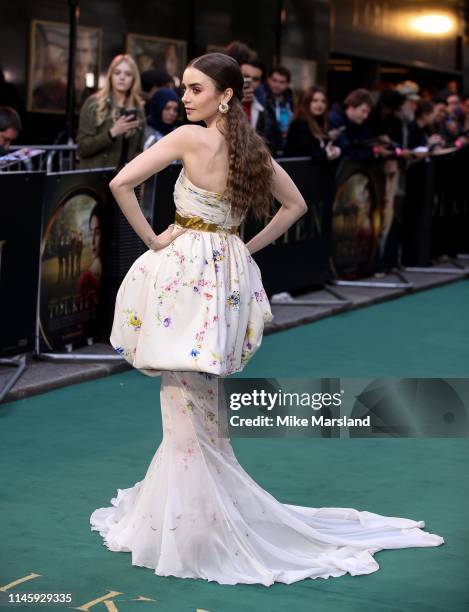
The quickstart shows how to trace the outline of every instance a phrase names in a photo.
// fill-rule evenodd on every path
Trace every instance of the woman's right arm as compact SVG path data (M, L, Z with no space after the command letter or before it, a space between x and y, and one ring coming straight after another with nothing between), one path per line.
M276 161L272 159L273 168L272 193L273 197L282 205L267 225L246 244L249 251L252 254L260 250L271 243L283 234L302 216L307 212L308 208L304 199L293 181L288 174Z
M145 181L151 176L166 167L174 160L184 160L188 153L193 153L197 150L198 140L195 136L195 130L202 129L197 126L187 125L178 128L162 138L128 163L121 170L112 180L109 185L116 201L129 223L145 244L155 250L162 248L167 245L167 240L172 239L183 233L183 230L178 230L171 234L171 230L165 230L164 236L159 239L144 216L136 197L134 189Z
M85 102L80 112L78 129L77 134L77 142L78 146L77 151L79 158L85 158L90 157L111 146L112 139L107 130L102 130L98 131L96 116L96 104L93 98L88 98Z

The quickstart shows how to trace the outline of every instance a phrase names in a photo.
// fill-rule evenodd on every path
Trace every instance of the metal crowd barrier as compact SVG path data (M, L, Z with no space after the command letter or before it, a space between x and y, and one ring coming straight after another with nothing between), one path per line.
M8 151L12 153L28 150L41 152L26 159L18 159L18 161L12 161L0 166L0 172L31 171L35 171L58 172L76 170L76 156L77 144L69 145L14 145Z

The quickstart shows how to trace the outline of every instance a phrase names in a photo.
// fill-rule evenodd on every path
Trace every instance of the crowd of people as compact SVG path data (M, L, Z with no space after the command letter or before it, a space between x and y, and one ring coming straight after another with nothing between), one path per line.
M364 159L375 157L388 157L417 158L437 149L460 146L469 142L469 98L462 99L457 91L448 90L432 100L420 96L419 85L409 80L378 92L357 89L349 93L341 104L335 103L330 109L325 88L316 86L293 96L290 71L285 66L276 66L267 72L255 52L242 43L233 42L223 50L238 61L244 80L244 96L242 104L249 122L265 140L274 156L293 157L304 156L326 161L339 158ZM148 71L139 75L135 64L130 56L118 56L111 64L100 99L108 100L108 121L101 118L94 127L94 133L85 127L87 108L94 105L91 99L84 107L77 138L79 155L84 164L97 163L102 165L102 155L115 149L121 150L121 160L112 159L118 164L125 162L125 153L135 149L130 146L138 140L140 149L146 148L187 120L181 104L181 92L177 89L171 76L161 71ZM126 83L116 68L124 66L130 78ZM116 147L116 141L121 134L122 142L129 141L128 147ZM141 104L144 109L145 121L141 119ZM101 153L97 151L94 142L99 144ZM140 89L140 103L135 97Z
M255 52L245 44L234 41L223 50L238 61L244 80L243 108L250 123L265 140L275 157L310 157L316 160L330 161L339 158L364 159L376 157L401 157L405 159L417 158L448 147L459 147L469 142L469 97L461 97L455 83L432 99L415 82L405 81L392 87L372 92L361 88L350 92L342 102L329 105L326 90L318 85L302 92L292 92L290 71L280 64L267 71ZM77 138L79 166L83 168L121 166L187 120L181 101L182 94L171 75L163 70L149 70L141 73L131 55L117 55L110 64L103 86L85 100L80 112ZM21 130L20 116L11 107L0 107L0 155L5 154Z

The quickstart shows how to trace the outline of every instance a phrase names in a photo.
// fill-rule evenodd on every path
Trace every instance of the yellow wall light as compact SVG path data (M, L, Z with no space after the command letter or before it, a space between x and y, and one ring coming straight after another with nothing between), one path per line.
M429 35L447 35L453 33L456 28L456 23L454 17L444 14L428 14L415 17L413 17L410 22L411 29L417 32Z

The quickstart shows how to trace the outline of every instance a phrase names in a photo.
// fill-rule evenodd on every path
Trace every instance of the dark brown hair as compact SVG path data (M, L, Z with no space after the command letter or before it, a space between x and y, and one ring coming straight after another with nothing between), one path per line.
M243 77L238 63L231 57L222 53L209 53L189 61L188 66L196 68L213 80L217 90L221 93L230 87L234 92L228 103L229 109L227 113L221 114L218 123L219 128L226 138L228 149L229 164L227 184L224 194L231 202L231 209L234 215L244 216L249 208L258 220L269 213L272 200L271 190L273 169L271 154L263 140L250 125L241 103L243 96Z
M350 106L355 108L363 104L367 104L371 109L373 106L373 101L371 95L369 91L363 88L358 89L354 90L348 94L343 103L345 108L350 107Z
M241 65L245 63L249 63L249 59L250 60L257 58L257 53L244 43L235 40L230 43L223 49L223 53L232 57Z
M287 82L290 83L291 79L291 74L290 70L283 66L272 67L268 74L269 77L276 73L286 78Z
M324 95L327 104L327 97L324 88L318 86L314 86L305 91L302 96L297 109L294 114L294 119L301 119L307 122L309 128L313 136L318 139L323 139L328 138L327 107L326 108L324 114L322 125L320 125L315 117L311 112L310 107L312 101L317 92Z
M434 110L434 106L433 102L426 100L420 100L417 105L417 107L415 113L415 117L416 119L422 117L423 115L430 114Z
M0 106L0 131L5 131L10 128L14 129L15 131L20 132L22 128L22 125L20 117L16 111L12 108L8 106Z

